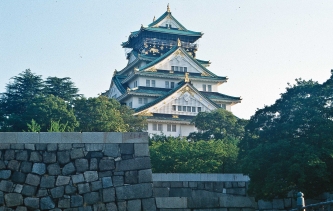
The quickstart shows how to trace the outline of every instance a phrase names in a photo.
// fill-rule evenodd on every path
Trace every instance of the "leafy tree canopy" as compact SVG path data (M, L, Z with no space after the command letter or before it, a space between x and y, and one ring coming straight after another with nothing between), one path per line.
M227 140L189 142L189 141L183 139L168 137L161 141L150 141L150 153L153 173L233 173L237 172L237 165L235 165L237 160L238 148L236 145Z
M228 138L233 139L239 139L243 136L244 132L244 127L247 120L239 119L230 112L226 110L221 108L222 109L217 109L210 112L200 112L192 121L199 130L204 132L195 132L190 134L188 138L194 140L199 140L222 139Z
M82 96L80 95L82 94L78 94L78 88L75 87L74 84L69 77L62 78L54 77L48 77L45 82L45 86L44 91L46 94L51 94L55 96L59 97L65 100L66 101L71 101L76 97Z
M258 198L265 199L271 199L275 197L285 197L289 191L301 191L309 197L316 196L324 192L333 190L333 130L332 101L333 87L332 85L333 77L323 84L319 84L311 80L307 81L297 79L295 85L289 85L286 92L272 105L259 110L251 118L245 129L245 136L241 141L239 145L240 149L239 157L242 163L243 173L247 174L251 177L251 182L248 190Z

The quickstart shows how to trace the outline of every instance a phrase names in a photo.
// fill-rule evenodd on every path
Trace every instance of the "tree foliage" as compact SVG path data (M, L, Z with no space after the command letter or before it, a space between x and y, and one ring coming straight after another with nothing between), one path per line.
M152 167L153 172L158 173L228 173L235 173L237 170L236 165L238 150L237 145L225 140L209 141L204 141L190 142L183 139L169 137L162 141L151 141L150 152Z
M241 159L243 172L249 175L251 180L248 190L258 198L267 199L271 199L275 197L285 197L289 191L301 191L309 197L317 195L324 192L333 190L333 125L332 100L333 88L332 83L333 77L323 84L319 84L313 81L296 80L296 85L289 85L286 92L272 105L259 110L251 118L245 129L245 136L239 145L240 149L239 158Z
M247 120L239 119L230 112L226 110L221 108L222 109L218 109L208 112L200 112L192 121L195 125L195 127L204 132L194 132L190 134L188 138L192 140L202 140L219 139L223 139L227 138L232 139L239 139L243 136L244 132L244 127Z
M78 94L78 88L75 87L74 84L69 77L62 78L54 77L48 77L45 82L45 86L44 91L46 94L51 94L58 97L66 101L71 101L75 98L81 96L81 94Z

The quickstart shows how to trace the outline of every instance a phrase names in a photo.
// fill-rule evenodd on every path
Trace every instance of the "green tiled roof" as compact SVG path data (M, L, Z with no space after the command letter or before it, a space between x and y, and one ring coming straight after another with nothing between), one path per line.
M157 72L153 72L143 71L137 72L137 75L155 77L161 77L174 78L178 79L180 78L184 78L184 72L175 71L174 73L170 73L170 71L168 70L157 70ZM201 76L201 74L199 73L190 73L189 71L189 76L190 80L193 79L207 80L220 81L224 81L228 79L226 77L218 76L213 77L211 76Z
M241 98L240 97L236 97L227 95L221 93L215 92L205 92L201 91L200 93L201 93L207 97L212 100L241 100Z
M126 90L122 84L121 82L126 76L119 75L115 75L112 79L112 80L120 92L123 94L127 91Z
M156 95L163 95L169 92L172 89L163 88L151 87L139 86L138 89L131 90L130 93L131 94L139 94Z

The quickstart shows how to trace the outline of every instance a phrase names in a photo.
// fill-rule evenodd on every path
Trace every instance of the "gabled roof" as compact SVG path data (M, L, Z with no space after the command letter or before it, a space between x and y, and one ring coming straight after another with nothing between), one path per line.
M217 108L219 108L219 107L216 103L212 101L204 95L199 92L194 86L192 86L190 82L180 81L174 89L172 89L164 95L163 95L152 101L151 102L144 105L135 109L136 114L137 113L142 111L153 106L158 103L162 101L171 95L179 90L186 85L190 86L191 89L198 93L201 97L205 99Z
M181 30L188 30L175 18L174 17L169 10L169 8L167 11L154 21L147 26L152 27L153 27L166 18L167 16L175 22L180 26Z
M240 101L242 100L241 97L237 97L231 96L216 92L206 92L200 91L200 93L201 93L209 98L209 99L214 100L223 100L221 101L226 100L236 101Z
M155 60L140 68L139 67L139 71L141 71L149 68L158 63L162 61L175 52L179 49L184 53L184 55L195 63L199 66L206 72L212 76L215 77L217 77L217 75L216 75L210 71L194 58L187 53L181 46L175 46L172 48L166 53L156 59Z
M127 91L126 90L122 84L121 82L126 76L125 77L121 75L115 75L112 79L113 82L119 91L123 94Z

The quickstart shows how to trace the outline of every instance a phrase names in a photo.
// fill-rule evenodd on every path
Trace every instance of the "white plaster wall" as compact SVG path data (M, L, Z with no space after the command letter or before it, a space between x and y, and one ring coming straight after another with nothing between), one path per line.
M203 72L200 69L201 67L191 60L185 56L176 55L178 56L171 55L171 56L156 65L155 66L156 69L171 70L171 66L174 66L187 67L187 72L194 73L199 73Z
M115 99L116 98L118 97L121 96L121 92L119 91L115 85L114 83L109 91L109 95L108 96L109 98L113 98L114 95L116 95Z
M150 134L164 135L169 136L177 137L179 136L184 137L188 136L191 132L196 132L198 131L195 127L194 125L190 125L176 124L176 132L168 132L167 129L167 124L165 123L156 123L159 124L163 124L163 131L154 131L153 128L153 124L155 123L149 122L148 124L148 128L147 132Z
M193 86L200 91L203 91L203 84L205 84L206 86L206 91L208 91L208 89L207 85L210 85L212 86L212 92L218 92L218 85L216 83L208 82L203 82L196 81L192 82ZM189 78L191 79L190 75Z

